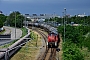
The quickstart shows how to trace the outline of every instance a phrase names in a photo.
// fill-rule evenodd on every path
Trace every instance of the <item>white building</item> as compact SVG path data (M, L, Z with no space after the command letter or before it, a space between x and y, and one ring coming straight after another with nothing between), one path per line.
M85 15L81 14L83 15L78 15L78 17L83 17L87 15Z
M84 14L79 14L76 16L81 17L82 17L86 16L85 12Z

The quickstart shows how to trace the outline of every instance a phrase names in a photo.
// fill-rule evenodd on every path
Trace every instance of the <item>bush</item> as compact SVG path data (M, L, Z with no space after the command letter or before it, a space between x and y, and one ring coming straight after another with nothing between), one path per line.
M84 60L83 54L81 53L78 47L74 44L70 42L65 42L63 45L63 60Z
M84 37L84 34L86 34L87 31L85 33L83 29L83 26L70 26L70 25L66 26L66 28L65 28L65 42L63 43L63 60L84 60L84 57L82 53L80 52L80 48L82 48L84 41L85 37ZM59 31L59 33L61 33L63 38L64 33L64 27L63 26L58 27L58 31ZM85 29L85 28L84 29ZM84 33L83 33L84 32Z

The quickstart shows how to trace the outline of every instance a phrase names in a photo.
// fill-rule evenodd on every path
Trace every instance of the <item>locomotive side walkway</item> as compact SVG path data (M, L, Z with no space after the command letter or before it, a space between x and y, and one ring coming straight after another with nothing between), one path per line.
M14 40L15 38L15 28L13 27L4 26L3 29L4 27L5 31L3 34L7 34L11 33L11 39L13 40L3 40L5 41L1 40L0 42L0 45L2 45L9 42ZM22 35L22 30L17 28L16 29L16 39L20 38Z

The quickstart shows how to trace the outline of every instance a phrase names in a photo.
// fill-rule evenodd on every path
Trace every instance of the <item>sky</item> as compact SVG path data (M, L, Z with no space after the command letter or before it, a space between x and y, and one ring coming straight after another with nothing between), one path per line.
M71 15L84 14L85 12L86 15L90 15L90 0L0 0L0 10L3 11L4 14L10 14L10 12L14 11L18 11L22 13L23 14L31 14L29 15L34 14L55 14L53 13L60 15L60 16L64 14L61 12L64 12L64 8L66 8L66 13Z

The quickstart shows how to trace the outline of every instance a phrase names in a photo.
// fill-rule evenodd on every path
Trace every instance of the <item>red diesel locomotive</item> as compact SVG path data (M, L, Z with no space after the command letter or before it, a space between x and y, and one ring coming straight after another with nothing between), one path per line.
M59 38L59 34L51 33L49 33L48 36L47 46L50 48L51 46L51 48L56 47L58 47L58 44L60 40Z

